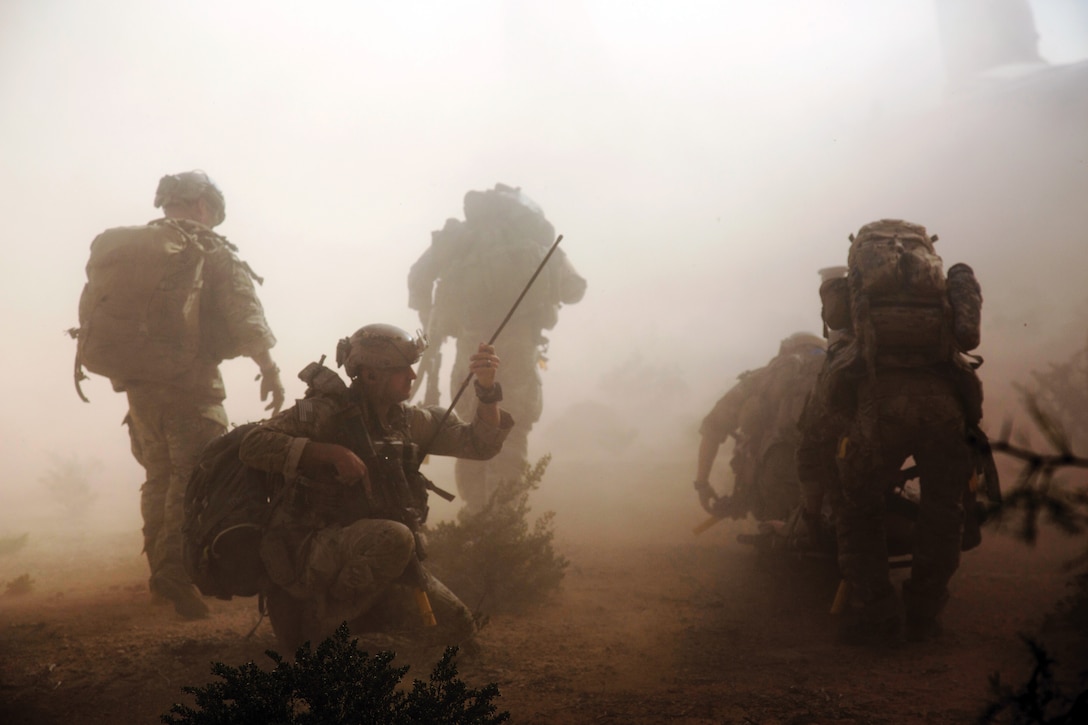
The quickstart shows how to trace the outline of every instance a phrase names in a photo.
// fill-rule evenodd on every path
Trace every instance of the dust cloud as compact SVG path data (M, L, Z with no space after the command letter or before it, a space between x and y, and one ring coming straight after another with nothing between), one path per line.
M1033 1L1040 59L962 88L950 83L937 4L905 0L768 0L746 3L476 2L391 4L108 0L93 5L15 0L0 6L0 137L4 141L0 193L5 218L0 370L7 385L2 422L0 537L55 529L128 530L138 528L140 470L128 454L124 400L98 377L83 386L92 403L79 402L72 387L73 327L89 242L103 228L153 219L152 196L160 175L195 168L206 169L227 195L225 234L266 281L260 293L279 342L273 353L286 373L333 352L336 339L373 320L417 328L407 304L406 271L447 217L460 217L463 192L501 182L518 185L542 206L590 289L582 303L564 308L549 341L544 417L532 432L530 456L554 455L538 507L556 510L564 535L597 530L682 537L701 516L690 488L700 419L742 371L765 363L786 334L820 330L817 269L845 261L848 234L872 219L899 216L928 226L946 263L971 263L984 288L982 367L990 422L1020 416L1010 382L1084 345L1088 214L1088 14L1073 0ZM264 416L250 360L226 362L227 410L236 424ZM451 486L446 463L434 463L430 473ZM286 374L289 398L303 394L303 384ZM725 486L726 451L714 475Z

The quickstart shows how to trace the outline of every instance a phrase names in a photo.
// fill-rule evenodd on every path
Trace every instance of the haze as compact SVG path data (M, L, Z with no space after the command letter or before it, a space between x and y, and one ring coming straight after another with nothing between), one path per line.
M371 321L419 326L407 304L406 273L446 217L460 217L463 193L502 182L523 187L565 237L562 246L590 286L584 302L563 309L549 349L544 418L533 431L531 455L607 462L611 456L666 458L694 471L698 421L741 371L761 365L794 330L820 330L817 268L845 262L848 234L874 218L899 217L927 225L946 263L969 262L983 284L983 374L992 426L1019 413L1010 383L1085 344L1083 275L1088 261L1088 74L1068 75L1039 88L1010 79L1016 93L950 92L934 3L915 0L763 0L759 2L323 3L8 0L0 6L0 196L4 219L0 333L4 341L0 537L52 526L77 513L83 525L138 528L141 471L128 454L124 399L99 377L83 385L91 404L78 401L70 378L75 345L63 332L74 325L90 239L107 227L142 223L158 216L151 202L160 175L205 168L226 194L228 220L219 228L266 281L261 291L291 398L304 392L293 372L334 349L336 339ZM1032 2L1043 60L1075 69L1088 55L1088 8L1074 0ZM236 424L263 416L251 361L227 362L228 412ZM44 482L67 465L83 471L91 490L85 510L65 513ZM697 516L688 475L661 482ZM639 443L609 447L612 433Z

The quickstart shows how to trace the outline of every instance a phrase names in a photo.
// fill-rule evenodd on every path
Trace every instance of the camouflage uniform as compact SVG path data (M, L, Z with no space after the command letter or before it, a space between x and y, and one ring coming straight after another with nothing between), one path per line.
M828 549L834 546L834 530L841 502L841 490L837 456L839 443L853 420L850 416L832 404L829 380L829 367L841 349L841 344L832 344L798 420L797 474L802 500L805 505L803 513L813 543Z
M981 383L957 351L972 349L979 344L978 321L982 294L970 268L960 263L947 271L948 289L927 308L922 298L912 308L909 292L883 308L862 293L860 275L852 264L847 290L852 318L841 350L830 357L822 392L825 417L814 411L807 431L818 430L813 439L812 471L826 470L828 437L837 435L838 498L837 537L839 563L844 579L851 585L852 599L840 633L844 641L857 643L897 636L900 619L898 599L890 580L886 518L887 493L902 482L901 466L909 456L916 462L920 491L919 511L914 533L911 574L903 589L908 638L923 639L937 633L937 616L948 598L948 583L958 567L963 539L964 499L979 460L968 434L981 419ZM870 232L914 240L914 247L899 247L897 267L903 278L920 268L918 261L941 265L923 228L896 220L884 220L862 227L857 239ZM883 343L871 319L858 314L871 306L875 310L903 309L908 331L929 330L926 339L914 347ZM926 326L933 317L929 310L938 310L937 329ZM841 319L831 327L843 328Z
M273 347L276 342L267 322L253 283L252 271L234 253L234 247L223 238L197 222L177 219L171 221L197 236L205 252L201 301L201 354L188 372L169 384L140 381L112 380L113 389L127 393L129 409L125 421L128 427L133 455L145 470L147 478L141 489L141 510L143 518L144 549L149 562L151 591L176 601L181 588L190 587L182 566L181 549L185 489L198 455L208 441L225 432L228 420L223 404L226 392L218 367L221 360L243 355L252 357Z
M483 461L499 452L514 420L503 410L498 428L477 417L470 425L452 414L435 435L445 410L400 404L393 409L387 426L383 426L355 385L341 394L309 392L307 397L250 432L243 441L239 457L250 467L284 474L289 487L283 504L277 508L262 544L262 558L273 582L303 604L302 637L323 639L345 620L358 632L418 627L418 617L410 617L412 591L402 578L418 545L411 529L397 521L370 517L360 489L302 478L297 467L306 444L311 441L354 447L346 420L361 413L377 452L395 450L401 466L412 467L419 446L434 439L428 453ZM463 603L434 577L425 573L428 593L439 625L426 636L433 644L455 644L474 634L474 619ZM371 480L374 488L388 484L380 480Z
M784 520L797 506L799 499L796 464L796 451L798 443L797 421L824 358L823 348L810 343L801 350L784 350L763 368L742 374L736 385L721 398L702 422L699 435L718 444L723 443L731 434L737 437L731 464L735 477L735 487L728 507L735 518L751 513L759 520Z
M465 200L465 222L449 219L443 229L432 234L432 244L413 265L408 276L409 306L418 311L435 346L445 337L455 338L457 354L451 373L451 391L456 391L468 374L468 359L482 341L490 340L555 238L555 230L536 206L516 189L499 184L492 190L467 192ZM455 468L458 491L470 510L482 509L502 480L519 478L528 464L528 434L544 410L540 375L548 339L541 333L557 324L559 306L580 302L586 290L586 282L575 269L559 247L502 332L502 383L507 407L518 423L499 454L488 462L459 460ZM471 396L462 396L455 409L464 419L472 415L475 403Z
M883 371L874 383L862 383L859 403L874 410L875 431L861 415L854 420L840 449L841 505L838 520L839 564L845 579L850 583L860 604L870 610L866 616L872 619L886 618L894 611L895 594L889 578L887 537L884 529L886 493L901 479L900 468L908 456L914 457L920 480L921 496L910 579L903 587L909 623L934 621L947 599L947 585L959 565L962 534L964 492L975 466L974 452L967 442L964 408L959 393L946 370L934 368Z
M481 510L503 480L518 480L528 464L528 435L533 425L539 420L543 410L542 383L540 373L540 335L538 329L519 324L504 330L502 338L502 370L504 394L503 407L509 410L518 423L507 438L500 453L488 461L461 459L455 463L455 478L458 491L469 510ZM451 375L452 381L459 386L468 374L469 356L476 351L477 344L491 336L481 330L475 333L467 333L457 339L456 349L457 355ZM473 415L477 402L474 395L462 395L455 409L460 416L467 418Z

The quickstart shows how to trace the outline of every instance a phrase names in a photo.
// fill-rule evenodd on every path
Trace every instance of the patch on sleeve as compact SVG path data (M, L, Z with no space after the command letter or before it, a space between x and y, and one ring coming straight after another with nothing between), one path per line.
M296 410L300 422L305 423L313 422L314 418L314 410L313 401L306 399L297 401L296 406Z

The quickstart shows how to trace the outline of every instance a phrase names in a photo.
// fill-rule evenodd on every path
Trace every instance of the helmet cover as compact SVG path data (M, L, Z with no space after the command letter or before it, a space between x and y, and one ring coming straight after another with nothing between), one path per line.
M196 170L165 176L160 179L156 192L154 202L155 208L162 208L174 203L190 204L203 197L209 205L214 215L213 227L222 223L225 219L225 199L221 191L206 173L200 170Z
M344 367L348 375L353 378L357 376L360 368L388 369L414 365L421 357L427 346L426 336L419 332L414 336L402 329L393 325L378 323L362 327L349 337L340 339L337 348L337 364Z
M796 332L781 341L778 355L783 355L811 351L814 349L827 350L827 341L822 337L806 332Z

